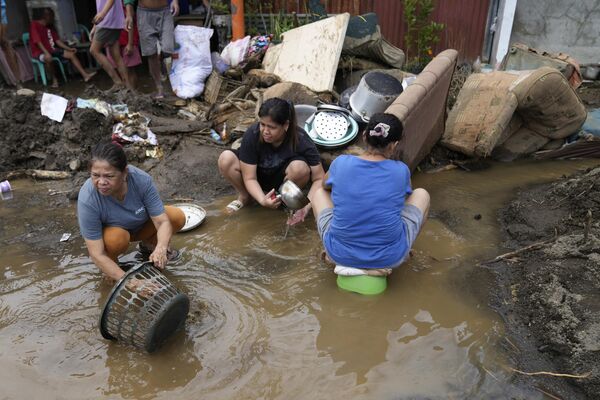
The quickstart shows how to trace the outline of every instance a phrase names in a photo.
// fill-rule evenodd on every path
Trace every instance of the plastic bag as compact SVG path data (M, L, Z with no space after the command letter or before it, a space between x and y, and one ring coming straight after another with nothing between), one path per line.
M250 44L250 36L247 36L242 39L237 40L229 43L222 51L221 56L226 63L232 67L236 66L244 61Z
M170 80L173 91L179 98L191 98L199 96L204 90L204 82L212 71L212 65L210 49L210 39L213 33L212 29L193 26L180 25L175 28L174 34L176 42L179 46L178 54L173 54L173 62L170 74Z

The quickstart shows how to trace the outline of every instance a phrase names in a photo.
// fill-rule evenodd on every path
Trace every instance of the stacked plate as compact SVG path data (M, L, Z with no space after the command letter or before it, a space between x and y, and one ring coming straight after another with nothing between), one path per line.
M318 107L316 112L305 122L304 128L316 145L326 148L335 148L343 146L351 142L357 135L359 130L357 122L351 116L348 110L341 107L329 105L323 105Z

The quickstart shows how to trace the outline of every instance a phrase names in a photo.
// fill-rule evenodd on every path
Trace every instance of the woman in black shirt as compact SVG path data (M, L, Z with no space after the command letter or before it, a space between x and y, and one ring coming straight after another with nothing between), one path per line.
M302 189L312 180L311 192L321 186L324 173L317 148L305 131L297 126L294 105L290 102L277 97L264 101L259 111L259 122L249 127L245 133L239 150L226 150L219 157L218 164L221 174L231 183L238 193L238 198L227 205L227 211L233 213L254 200L262 206L275 209L280 206L281 200L275 196L275 191L284 181L290 179ZM291 223L301 222L310 210L310 205L295 213Z

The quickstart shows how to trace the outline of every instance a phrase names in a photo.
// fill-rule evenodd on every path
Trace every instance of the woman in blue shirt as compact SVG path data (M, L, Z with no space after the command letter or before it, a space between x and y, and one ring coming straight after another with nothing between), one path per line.
M163 205L152 179L146 172L128 164L123 149L114 143L103 143L94 147L91 155L90 168L91 176L80 189L77 209L80 229L93 262L110 278L118 280L125 274L117 263L118 256L126 251L130 242L140 241L140 252L149 254L149 258L158 268L163 269L168 261L177 258L178 252L168 247L173 233L178 231L184 226L186 218L184 213L178 208Z
M430 200L428 192L423 189L411 189L409 168L403 162L392 160L402 135L403 127L398 118L390 114L374 114L362 135L368 147L361 156L342 155L335 159L325 177L323 186L312 195L311 200L320 235L329 258L339 266L367 269L396 268L406 260L410 249L428 215Z

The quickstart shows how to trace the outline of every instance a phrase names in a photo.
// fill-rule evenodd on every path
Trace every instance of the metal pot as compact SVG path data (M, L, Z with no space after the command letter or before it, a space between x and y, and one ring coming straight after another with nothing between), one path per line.
M310 203L309 199L304 194L300 188L293 182L291 180L287 180L279 187L279 195L284 205L289 209L294 211L301 209Z
M402 84L399 80L392 76L379 71L371 71L363 76L356 90L350 97L350 107L354 118L358 121L368 122L371 116L377 113L384 112L403 91Z

